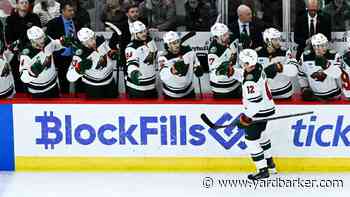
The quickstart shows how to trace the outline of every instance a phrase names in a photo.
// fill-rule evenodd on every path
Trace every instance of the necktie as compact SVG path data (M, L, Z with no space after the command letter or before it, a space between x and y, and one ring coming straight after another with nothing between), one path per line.
M314 19L311 19L310 24L310 33L309 31L310 35L309 34L310 38L312 36L315 34L314 21Z
M68 28L69 28L68 32L68 36L73 37L75 36L75 32L73 22L71 21L69 21L69 25Z
M243 26L242 24L243 29L243 33L247 35L248 35L247 26L245 23Z

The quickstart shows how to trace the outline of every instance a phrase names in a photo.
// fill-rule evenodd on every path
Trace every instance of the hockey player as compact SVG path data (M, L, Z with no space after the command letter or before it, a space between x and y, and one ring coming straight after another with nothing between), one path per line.
M130 26L130 31L132 35L132 40L130 44L126 47L125 53L127 65L127 70L126 83L127 91L129 98L158 98L158 93L156 89L156 69L155 62L157 54L157 48L154 42L148 34L148 31L146 27L143 23L139 21L134 21Z
M187 98L195 98L195 93L193 83L193 77L194 73L197 77L203 76L203 72L199 62L194 51L188 46L182 45L179 35L175 31L170 31L165 34L163 38L165 45L166 53L159 57L158 61L160 68L160 79L162 83L162 89L166 99Z
M42 29L36 26L34 26L27 30L27 35L31 43L29 46L23 49L22 53L20 57L20 73L21 79L24 83L33 98L52 98L59 97L59 85L54 61L52 56L53 52L57 51L63 48L60 40L52 40L46 36Z
M0 99L11 98L15 95L16 91L15 90L14 80L9 62L10 62L13 56L12 52L8 50L5 50L5 44L3 39L2 38L4 37L0 37ZM2 35L1 28L0 30L0 36Z
M277 29L273 28L268 28L263 32L264 46L257 48L258 58L258 63L262 65L266 74L268 78L268 83L272 93L274 99L286 99L291 98L294 92L292 79L297 76L298 72L298 64L296 59L292 58L291 52L281 47L280 43L281 39L281 33Z
M301 65L299 69L299 81L301 88L302 93L302 97L304 100L327 99L339 99L341 92L341 88L339 84L339 80L341 75L340 63L340 58L336 51L328 49L328 40L324 35L319 33L311 37L312 50L308 50L303 53L301 61L302 61Z
M76 34L81 44L77 44L77 48L71 64L69 68L67 73L67 77L68 81L73 82L77 81L81 76L85 89L86 97L90 99L111 98L116 98L118 94L117 89L113 75L114 64L113 60L116 60L117 50L109 48L109 42L105 40L102 36L96 36L92 30L88 28L83 28Z
M230 41L230 33L228 28L225 24L219 23L215 23L211 28L211 33L214 37L212 41L209 46L208 57L208 62L210 74L210 83L214 98L241 98L242 93L241 90L241 85L238 81L233 78L233 69L236 64L237 55L235 43Z
M341 77L342 91L346 99L350 99L350 62L350 36L348 33L347 37L348 45L348 49L346 50L345 51L343 56L342 59L341 71L342 71Z
M255 180L269 177L270 173L276 173L275 165L271 153L271 141L265 130L266 130L267 122L257 123L252 123L252 118L265 117L272 116L275 112L275 105L268 85L267 78L262 65L256 62L258 58L256 51L251 49L244 49L239 55L239 61L243 69L234 69L233 76L242 83L242 88L243 96L242 100L244 107L244 112L240 115L238 127L245 129L245 141L248 147L248 150L251 155L251 157L255 164L258 171L257 173L248 175L248 179Z

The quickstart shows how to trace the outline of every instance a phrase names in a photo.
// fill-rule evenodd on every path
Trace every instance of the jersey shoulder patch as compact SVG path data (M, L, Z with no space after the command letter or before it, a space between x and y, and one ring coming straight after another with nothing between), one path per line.
M30 51L30 49L26 48L22 50L21 55L29 55Z
M310 50L305 50L303 53L303 61L305 62L306 61L310 61L315 60L315 54Z
M215 54L217 51L217 47L215 46L211 46L209 50L210 55L211 54Z
M334 60L337 53L337 51L332 49L330 51L329 49L325 56L328 60Z

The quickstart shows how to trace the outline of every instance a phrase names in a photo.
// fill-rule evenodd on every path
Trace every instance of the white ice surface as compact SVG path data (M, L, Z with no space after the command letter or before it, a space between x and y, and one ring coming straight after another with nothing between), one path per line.
M298 180L315 179L318 184L322 179L327 180L338 179L343 181L343 187L323 188L318 187L308 188L297 186L293 188L287 187L275 187L269 186L268 188L260 187L255 188L233 187L219 187L218 179L239 179L246 180L246 174L220 173L73 173L29 172L18 172L12 173L4 172L0 172L0 197L106 197L180 197L231 197L242 196L247 197L254 196L261 197L265 196L274 197L281 197L290 196L297 197L302 196L315 197L328 196L335 197L350 196L350 173L326 174L316 174L312 173L302 174L280 174L272 176L269 180ZM205 183L209 185L213 179L214 185L208 189L203 186L203 180L206 176L213 178ZM266 182L258 184L266 184Z

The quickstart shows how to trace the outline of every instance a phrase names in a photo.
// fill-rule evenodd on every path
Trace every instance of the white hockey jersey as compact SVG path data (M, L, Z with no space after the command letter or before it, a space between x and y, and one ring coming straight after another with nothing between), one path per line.
M96 45L98 46L96 50L83 47L77 50L76 51L71 64L69 68L67 73L67 77L68 81L73 82L77 80L81 77L83 83L93 86L101 86L109 84L113 79L113 70L116 62L109 57L108 52L112 49L110 49L108 41L106 41L101 37L96 37ZM90 59L92 62L92 66L88 69L82 73L77 70L79 66L77 65L84 59Z
M324 56L328 61L326 65L322 67L316 64L316 57L314 52L308 51L304 52L301 59L301 64L299 67L299 81L301 88L308 87L312 89L314 95L318 96L322 98L331 98L337 96L341 94L341 89L339 81L340 80L341 72L340 66L341 62L340 57L336 52L332 50L328 50ZM324 72L327 76L324 81L318 81L311 77L314 73L320 71Z
M294 92L292 79L297 76L298 72L298 67L299 65L296 59L292 58L291 52L280 48L273 53L269 54L266 48L261 47L257 49L258 57L258 63L262 65L268 78L267 80L273 96L273 98L279 99L282 98L290 98ZM283 71L279 74L271 65L279 63L283 65Z
M209 49L208 56L208 60L210 79L210 84L213 92L218 93L228 93L233 91L241 85L237 80L235 80L233 76L223 75L221 75L217 74L217 69L224 64L230 63L234 65L236 65L236 60L235 62L234 55L235 55L230 47L228 47L218 44L215 40L210 44Z
M234 73L235 78L242 82L242 92L243 96L242 101L244 108L244 114L250 117L267 117L275 113L275 106L270 89L268 83L267 78L262 65L256 63L256 68L252 72L248 73L245 72L241 69L235 69L235 75Z
M47 43L43 50L37 49L31 46L23 50L20 59L20 66L19 68L21 76L21 80L25 83L30 93L42 93L47 91L55 87L58 83L58 79L54 61L53 56L53 52L60 50L63 48L59 40L53 40L45 42ZM41 63L45 68L37 75L32 71L33 67L32 66L37 62Z
M342 63L341 68L342 72L341 77L341 82L343 95L348 99L350 99L350 51L349 51L345 53L342 58Z
M268 85L267 77L263 69L263 66L257 63L255 69L249 73L245 72L244 69L239 68L235 68L233 76L235 79L242 83L242 101L244 108L243 113L249 117L267 117L275 113L275 105L273 100L271 91Z
M9 63L11 61L13 54L9 51L4 51L4 53L2 54L0 54L0 99L3 98L9 98L13 97L15 93L15 89L14 80Z
M188 46L181 46L179 54L175 55L169 52L167 54L163 55L158 58L158 63L160 67L160 79L162 83L163 92L167 95L174 98L181 98L187 95L195 89L192 83L193 79L194 71L194 66L200 65L199 61L194 51ZM186 67L188 72L183 76L177 75L172 73L172 69L176 62L183 62Z
M127 76L125 76L126 80L126 86L135 90L140 91L148 91L156 89L156 62L157 48L154 41L149 37L145 42L143 41L133 40L128 46L125 51L126 60L127 64ZM131 73L136 70L139 71L141 74L139 78L139 84L134 83L131 79Z

